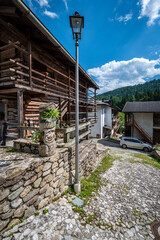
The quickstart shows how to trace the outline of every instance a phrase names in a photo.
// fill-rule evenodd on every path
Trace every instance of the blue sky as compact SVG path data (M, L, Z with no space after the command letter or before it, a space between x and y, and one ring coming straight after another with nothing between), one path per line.
M80 40L80 64L99 85L100 87L100 93L120 87L138 84L155 78L157 79L160 75L160 0L89 0L25 0L24 2L29 6L36 15L70 53L74 58L75 52L74 43L69 23L69 15L73 15L75 11L77 11L84 16L84 28L82 34L82 40Z

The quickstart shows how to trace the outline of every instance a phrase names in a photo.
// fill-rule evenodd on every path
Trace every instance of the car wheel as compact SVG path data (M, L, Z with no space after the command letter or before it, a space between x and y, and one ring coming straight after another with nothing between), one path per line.
M127 147L126 143L125 145L124 143L122 146L123 149L126 149Z
M146 152L149 152L149 149L146 147L145 147L142 149Z

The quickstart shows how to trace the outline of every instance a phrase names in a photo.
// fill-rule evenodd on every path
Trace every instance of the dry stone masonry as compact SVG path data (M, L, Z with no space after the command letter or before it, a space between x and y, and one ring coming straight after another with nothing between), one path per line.
M19 222L21 218L26 218L30 216L40 209L44 208L47 205L62 194L74 180L75 168L75 155L73 147L67 148L56 149L55 154L49 157L40 157L36 155L14 152L9 152L5 149L0 148L0 155L3 160L0 163L0 231L4 231L10 228L15 224ZM91 172L95 169L97 165L102 159L106 153L106 149L97 150L96 144L91 141L83 141L80 145L80 176L89 176Z

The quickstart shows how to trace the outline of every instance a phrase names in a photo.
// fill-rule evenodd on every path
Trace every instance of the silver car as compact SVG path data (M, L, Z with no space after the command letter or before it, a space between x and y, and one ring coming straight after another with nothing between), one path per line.
M130 137L122 137L121 141L120 142L120 146L125 149L126 148L133 148L143 150L146 152L154 150L153 149L152 145L146 142L144 142L136 138Z

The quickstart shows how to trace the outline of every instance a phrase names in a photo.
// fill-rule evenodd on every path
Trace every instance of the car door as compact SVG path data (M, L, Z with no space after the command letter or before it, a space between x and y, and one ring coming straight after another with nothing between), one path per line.
M140 141L135 139L133 139L133 145L135 149L142 149L142 145Z
M128 148L132 148L132 139L127 139L126 137L125 141L125 145L126 144Z

